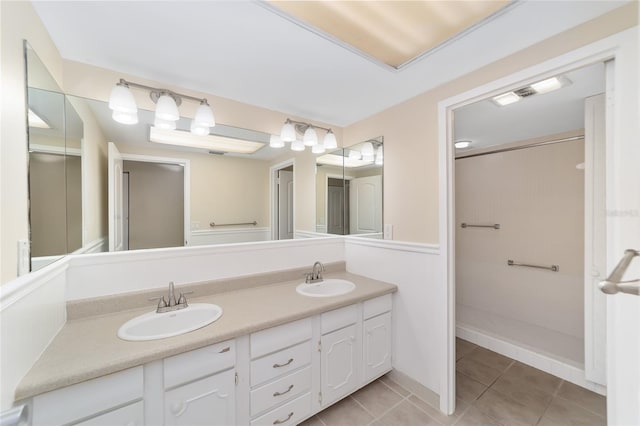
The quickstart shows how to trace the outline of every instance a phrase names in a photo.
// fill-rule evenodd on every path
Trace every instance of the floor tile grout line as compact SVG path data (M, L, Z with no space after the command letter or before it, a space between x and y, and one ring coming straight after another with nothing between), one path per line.
M403 398L406 396L401 394L383 381L384 380L379 379L377 380L389 389L401 397ZM408 392L408 394L411 394L411 392L407 389L403 387L401 385L394 381L390 379L387 379L394 382L397 386L400 386L401 388Z
M406 397L402 397L400 401L393 405L382 413L381 415L376 417L375 415L368 410L358 401L353 398L358 405L359 405L369 414L373 416L373 420L367 424L370 425L374 423L382 418L387 414L398 406L403 402L408 399L408 397L412 394L410 394Z
M437 419L421 408L416 404L411 401L410 396L414 396L428 405L431 406L429 403L423 400L416 395L414 394L410 394L407 398L407 402L412 405L420 411L425 414L430 418L440 425L444 426L444 423L441 422ZM466 412L466 407L465 410Z

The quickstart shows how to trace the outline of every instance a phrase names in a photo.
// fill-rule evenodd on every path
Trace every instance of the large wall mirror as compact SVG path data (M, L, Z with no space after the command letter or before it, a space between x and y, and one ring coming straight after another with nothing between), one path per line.
M383 209L383 137L382 136L319 156L316 160L316 232L341 235L358 235L382 239Z
M114 121L107 102L63 94L35 52L25 42L29 127L29 181L32 270L36 270L68 253L93 253L103 251L218 244L313 236L318 233L363 235L382 238L382 136L351 147L316 156L308 151L299 153L269 147L271 134L217 123L208 136L219 144L245 144L249 153L232 153L188 143L190 119L180 118L173 132L153 133L154 111L139 110L137 125L125 125Z

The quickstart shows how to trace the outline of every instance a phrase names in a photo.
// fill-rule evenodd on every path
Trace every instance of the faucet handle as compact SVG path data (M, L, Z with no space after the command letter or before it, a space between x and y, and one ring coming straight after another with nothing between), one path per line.
M187 301L185 295L194 293L193 291L190 291L186 292L180 292L180 294L177 303L179 305L183 304L186 305L187 303Z
M167 303L163 295L158 297L156 297L150 298L147 300L152 301L158 300L158 308L162 308L167 307Z

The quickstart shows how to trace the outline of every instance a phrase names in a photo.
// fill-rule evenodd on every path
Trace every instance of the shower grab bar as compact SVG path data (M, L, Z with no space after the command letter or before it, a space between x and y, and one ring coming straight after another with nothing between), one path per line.
M557 265L546 266L542 265L536 265L524 263L516 262L512 260L508 260L507 263L508 266L518 266L535 268L549 270L554 272L558 272L559 270L559 266Z
M252 225L256 226L257 225L257 221L252 221L254 222L236 223L218 224L214 222L210 222L210 227L223 226L233 226L248 225Z
M492 228L497 230L500 229L500 224L485 225L473 224L468 224L463 222L461 225L461 228L475 227L482 228Z

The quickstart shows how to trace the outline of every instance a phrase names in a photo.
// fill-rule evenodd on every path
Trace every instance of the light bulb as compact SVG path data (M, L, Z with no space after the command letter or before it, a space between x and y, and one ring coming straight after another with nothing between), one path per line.
M174 98L166 94L164 94L159 97L157 101L157 105L155 115L156 119L176 121L179 119L179 112Z
M138 116L137 111L132 113L126 112L117 111L113 111L112 118L118 123L130 125L138 123Z
M203 136L208 135L209 135L210 131L208 126L201 126L196 123L195 120L193 120L190 127L191 134Z
M337 141L335 135L332 131L333 130L329 130L325 136L323 143L325 149L330 150L328 149L333 149L337 148Z
M210 128L215 126L215 120L214 115L212 109L206 102L206 100L203 100L197 110L193 121L195 122L198 127L206 127Z
M276 135L271 135L270 138L270 144L269 144L271 148L280 148L284 147L285 143L282 140L280 136Z
M171 120L164 120L156 118L154 121L154 126L160 129L175 130L176 128L176 122Z
M291 144L291 150L296 151L303 151L305 150L305 146L303 141L299 140L294 140Z
M312 153L315 154L320 154L325 152L325 148L323 144L316 143L316 144L312 146Z
M365 142L362 146L361 151L362 159L365 161L374 161L374 150L373 146L371 142Z
M309 126L305 132L303 137L304 145L307 146L313 146L317 144L318 143L318 139L317 134L314 129L310 126Z
M283 126L281 132L280 137L283 142L294 142L296 139L296 133L295 129L293 125L289 119L287 119L287 120Z
M109 103L109 108L114 111L132 114L137 114L137 106L134 98L130 90L126 85L122 83L118 83L112 90L110 94Z

